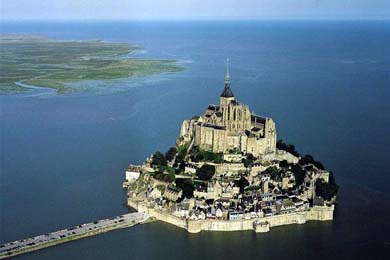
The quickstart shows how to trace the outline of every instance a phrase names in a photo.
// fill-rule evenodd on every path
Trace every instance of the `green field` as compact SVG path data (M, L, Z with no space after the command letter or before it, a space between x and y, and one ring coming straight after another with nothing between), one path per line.
M176 72L184 69L177 65L175 60L168 60L136 59L127 57L128 54L140 48L123 43L111 43L99 41L75 41L53 40L36 36L8 35L1 35L0 40L0 94L19 92L24 90L24 88L14 83L19 82L30 85L53 88L59 93L67 93L78 90L65 83L81 82L87 80L106 80L123 78L127 78L135 76L145 76L158 73L169 72Z

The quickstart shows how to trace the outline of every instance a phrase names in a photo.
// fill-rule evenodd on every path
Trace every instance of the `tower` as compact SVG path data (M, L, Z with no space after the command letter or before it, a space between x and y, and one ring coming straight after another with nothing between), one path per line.
M225 79L225 83L224 88L220 96L220 110L222 113L222 120L224 125L230 130L230 126L229 121L233 114L233 107L231 106L231 102L235 100L234 95L230 87L230 83L229 64L229 59L227 59L227 65Z
M220 103L221 107L226 106L232 102L235 98L230 86L230 82L229 65L229 60L227 57L227 65L225 79L225 83L223 91L220 96Z
M261 176L262 192L265 193L269 193L269 186L270 176L268 175L265 175Z

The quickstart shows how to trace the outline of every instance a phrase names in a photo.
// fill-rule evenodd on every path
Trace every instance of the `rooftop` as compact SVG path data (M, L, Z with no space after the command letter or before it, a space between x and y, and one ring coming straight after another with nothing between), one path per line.
M230 87L230 84L225 84L225 86L223 90L223 91L220 96L222 97L229 98L234 97L234 95Z

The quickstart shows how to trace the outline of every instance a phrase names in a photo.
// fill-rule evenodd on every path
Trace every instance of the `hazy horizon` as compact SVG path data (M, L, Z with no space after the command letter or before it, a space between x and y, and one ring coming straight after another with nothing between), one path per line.
M368 2L364 0L248 0L237 1L231 0L208 0L204 1L194 0L181 1L177 0L154 1L150 0L137 1L131 0L119 0L115 1L105 0L84 0L80 1L72 0L42 0L38 1L24 0L3 0L0 6L2 21L27 20L60 20L64 21L83 20L113 20L146 21L236 21L247 20L386 20L390 19L390 0L375 0Z
M5 22L61 22L111 22L109 21L118 22L215 22L226 22L265 21L347 21L390 21L390 18L328 18L244 18L240 19L228 18L214 19L210 18L188 19L124 19L102 18L93 18L83 19L79 18L71 19L56 18L50 19L38 19L35 18L31 19L3 19L0 21Z

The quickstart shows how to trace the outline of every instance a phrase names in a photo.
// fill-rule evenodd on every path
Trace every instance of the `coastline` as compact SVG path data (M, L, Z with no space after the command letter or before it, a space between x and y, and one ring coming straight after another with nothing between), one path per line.
M82 85L89 81L97 80L101 81L143 77L165 73L173 73L182 71L186 68L172 59L158 59L151 57L133 57L132 53L141 47L127 43L111 42L92 40L56 40L39 36L16 34L0 34L0 41L3 51L3 56L2 64L4 68L2 72L2 78L0 95L22 92L25 88L30 89L36 89L40 91L41 87L52 89L58 94L64 94L81 91L82 88L72 86L73 83ZM48 92L43 89L44 95Z

